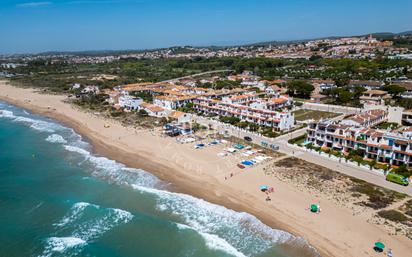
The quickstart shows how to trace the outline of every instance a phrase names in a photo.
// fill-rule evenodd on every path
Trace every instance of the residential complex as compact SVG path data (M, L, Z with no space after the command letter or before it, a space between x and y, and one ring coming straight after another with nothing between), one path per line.
M143 83L131 84L117 87L113 90L106 90L105 93L109 95L108 102L116 108L128 111L144 109L150 116L161 117L174 117L176 109L182 108L190 104L199 115L226 117L233 117L237 118L241 121L252 123L262 127L270 128L274 131L283 131L292 129L295 124L294 116L289 109L293 103L292 98L284 94L284 88L279 87L270 81L260 81L260 78L247 72L234 76L228 76L228 80L245 82L244 88L238 88L230 90L224 89L220 90L196 87L196 83L192 84L193 80L182 80L177 84L172 82L158 83ZM143 93L152 96L152 103L143 102L142 98L134 96L137 93ZM261 93L247 89L258 85L262 91Z
M339 151L345 154L349 154L351 150L357 150L357 153L362 153L364 158L387 164L398 166L404 164L410 166L412 165L412 130L409 128L399 131L391 131L375 129L370 127L387 120L387 112L382 110L372 110L361 114L350 117L339 122L329 121L325 121L310 123L307 130L307 142L319 147L326 148Z
M258 99L253 95L242 95L238 96L235 96L231 98L225 98L221 100L206 98L198 98L194 103L194 107L197 111L207 115L212 114L227 117L235 117L241 120L257 124L258 125L273 128L273 130L278 131L288 130L294 127L294 117L291 112L283 111L275 111L275 109L280 109L290 104L290 99L281 97L279 98L273 98L266 100Z

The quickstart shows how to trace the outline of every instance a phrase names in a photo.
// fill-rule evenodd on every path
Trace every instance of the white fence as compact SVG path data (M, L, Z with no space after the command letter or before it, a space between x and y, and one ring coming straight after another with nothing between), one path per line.
M316 154L327 159L332 160L342 165L345 165L360 168L364 170L370 171L380 175L385 175L385 171L382 169L378 169L370 168L370 166L366 165L359 164L355 162L346 159L342 157L340 158L333 155L322 152L315 151L315 150L291 144L288 143L288 146L292 147L301 151L304 151L312 154Z

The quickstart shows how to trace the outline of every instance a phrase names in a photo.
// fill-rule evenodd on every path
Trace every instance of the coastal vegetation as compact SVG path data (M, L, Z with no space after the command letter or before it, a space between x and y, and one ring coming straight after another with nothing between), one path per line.
M26 66L20 66L4 70L18 75L11 80L15 83L24 86L32 86L47 89L54 92L68 92L73 83L94 84L104 88L111 88L120 84L143 82L156 82L206 71L226 69L239 73L248 70L265 79L270 80L287 76L292 79L301 80L314 78L334 80L338 86L346 86L350 79L369 80L384 80L388 77L403 76L412 79L412 72L401 67L412 67L412 60L396 60L384 58L379 58L371 60L342 59L329 59L325 58L313 60L254 57L254 58L229 57L211 58L199 57L195 58L141 59L127 58L111 62L91 64L86 63L76 64L70 64L65 62L64 58L35 60L28 62ZM203 86L221 88L228 87L233 88L239 86L236 82L221 81L214 84L207 84ZM344 91L333 92L343 104L349 99L348 92ZM112 79L93 79L98 74L106 74L116 76ZM298 82L300 86L305 86L305 90L294 92L307 98L306 92L309 87L301 82ZM291 84L292 88L296 89L296 84Z
M403 194L371 184L365 181L348 176L318 165L293 157L290 157L276 162L274 164L275 173L269 170L267 171L267 175L274 175L283 180L293 180L294 183L309 190L318 191L335 196L341 201L350 202L350 203L378 210L384 209L394 203L407 198L406 194ZM337 194L348 194L347 198L343 198Z

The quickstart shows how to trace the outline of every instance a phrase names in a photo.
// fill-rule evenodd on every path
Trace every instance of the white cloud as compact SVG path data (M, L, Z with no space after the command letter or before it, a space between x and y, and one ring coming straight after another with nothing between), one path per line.
M49 2L28 2L26 3L17 4L17 7L26 8L30 8L43 6L47 6L53 3Z

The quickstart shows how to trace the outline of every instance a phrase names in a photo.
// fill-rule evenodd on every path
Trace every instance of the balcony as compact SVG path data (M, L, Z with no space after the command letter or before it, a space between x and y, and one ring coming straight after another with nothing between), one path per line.
M372 149L368 148L367 151L369 153L377 154L378 152L378 150L374 149Z
M399 155L395 155L394 158L395 160L400 161L405 161L405 156Z

